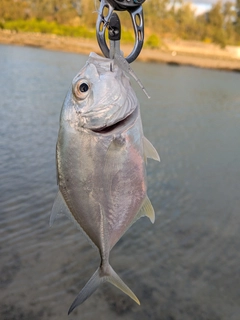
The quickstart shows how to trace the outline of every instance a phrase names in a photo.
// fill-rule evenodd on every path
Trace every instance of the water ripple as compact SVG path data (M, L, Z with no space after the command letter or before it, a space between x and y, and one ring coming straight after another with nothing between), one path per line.
M239 117L239 74L233 73L163 65L134 63L133 68L149 90L152 98L148 101L136 86L136 90L139 97L145 135L155 146L161 157L161 164L148 160L148 194L156 211L156 221L153 226L147 218L140 219L124 236L111 252L111 263L114 268L139 297L143 305L139 308L120 292L109 286L103 286L77 310L83 320L102 319L177 319L181 320L200 319L222 319L237 320L239 316L239 229L240 134ZM0 201L0 310L8 310L10 318L16 319L20 310L25 315L42 315L41 320L65 319L68 306L99 264L99 253L91 247L85 238L66 217L59 217L53 228L49 227L50 212L56 193L55 147L57 136L60 109L66 92L73 77L87 60L85 56L18 47L1 46L0 55L1 76L0 81L0 150L1 154L0 171L1 180Z

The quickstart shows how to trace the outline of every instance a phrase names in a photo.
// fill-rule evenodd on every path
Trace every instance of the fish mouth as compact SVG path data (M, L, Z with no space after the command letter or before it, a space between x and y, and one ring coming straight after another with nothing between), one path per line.
M110 126L105 126L101 128L91 129L91 131L100 134L108 134L118 130L119 129L124 129L128 127L133 124L136 118L137 114L137 107L133 112L126 116L125 118L121 119L113 124L109 125Z

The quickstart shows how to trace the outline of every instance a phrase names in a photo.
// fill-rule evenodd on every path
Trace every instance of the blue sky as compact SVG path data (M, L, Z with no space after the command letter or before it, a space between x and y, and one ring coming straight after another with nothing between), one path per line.
M199 0L186 0L184 1L188 1L192 2L193 6L196 7L197 13L199 14L207 11L211 9L212 5L213 4L217 2L217 0L201 0L203 1ZM233 0L229 0L234 3L236 2ZM221 1L223 2L227 1L225 0Z
M211 9L212 5L213 2L209 2L211 1L204 3L199 2L195 1L192 1L192 3L195 9L196 9L196 13L199 14L203 13L204 12L209 11Z

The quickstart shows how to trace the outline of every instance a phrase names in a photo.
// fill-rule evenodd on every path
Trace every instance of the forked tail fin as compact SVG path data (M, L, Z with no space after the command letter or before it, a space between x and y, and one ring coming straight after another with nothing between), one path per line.
M99 267L87 283L80 292L74 301L69 309L68 314L70 314L75 308L86 300L89 296L93 294L100 284L104 282L109 282L121 290L130 297L138 304L140 305L140 303L137 297L136 296L130 289L121 279L109 264L108 266L104 268L105 272L104 273L103 268Z

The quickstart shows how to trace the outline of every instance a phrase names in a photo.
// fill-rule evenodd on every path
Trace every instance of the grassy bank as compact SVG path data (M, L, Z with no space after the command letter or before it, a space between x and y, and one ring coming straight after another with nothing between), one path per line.
M1 24L2 29L15 31L18 32L20 31L25 32L34 32L52 34L64 36L78 37L89 38L94 38L95 36L95 30L86 28L85 26L81 26L73 27L75 26L62 25L55 22L50 22L43 20L32 19L30 20L23 20L7 21Z
M9 30L17 32L35 32L45 34L52 34L62 36L77 37L91 39L96 39L96 33L95 28L89 28L84 25L76 26L66 25L55 22L49 22L45 20L31 19L29 20L21 20L7 21L0 23L1 29L5 30ZM122 34L121 38L124 43L133 42L134 38L133 32L126 30L123 27ZM156 44L156 39L155 42Z
M219 46L211 44L204 44L200 42L182 41L183 40L173 41L165 39L164 41L164 45L159 49L144 46L142 51L138 58L141 61L147 61L177 65L190 65L205 68L228 70L240 71L240 59L235 59L231 56L231 52L228 52L228 48L220 49ZM95 33L93 38L65 36L55 34L36 32L25 32L17 30L0 30L0 43L5 44L38 47L47 49L86 54L88 55L91 51L101 54L97 41ZM133 41L130 43L125 43L121 42L121 48L126 56L129 54L133 48Z

